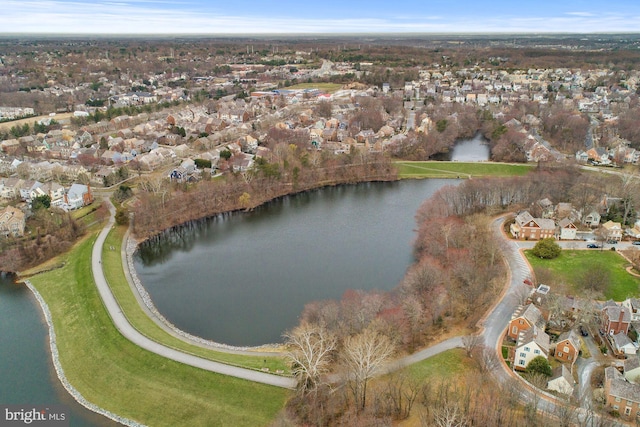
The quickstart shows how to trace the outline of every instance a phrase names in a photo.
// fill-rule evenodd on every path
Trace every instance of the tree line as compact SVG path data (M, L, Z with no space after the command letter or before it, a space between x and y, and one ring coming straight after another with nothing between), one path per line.
M493 216L502 212L528 208L541 198L559 194L570 195L577 185L590 181L588 177L562 168L541 168L525 177L472 179L455 186L443 187L421 206L416 216L418 228L414 247L415 261L397 287L390 292L350 290L339 300L316 301L306 305L299 325L285 335L293 372L298 380L298 393L287 405L289 418L306 425L386 425L409 416L418 402L421 425L520 425L528 420L537 420L539 410L535 401L523 408L509 389L518 386L510 383L496 384L485 375L499 367L495 350L483 348L478 339L465 337L466 354L477 368L478 374L464 376L461 389L451 384L419 384L392 375L372 379L385 373L385 365L393 358L410 353L429 344L450 330L472 330L503 288L506 278L501 243L491 229ZM560 404L552 416L575 420L575 410Z

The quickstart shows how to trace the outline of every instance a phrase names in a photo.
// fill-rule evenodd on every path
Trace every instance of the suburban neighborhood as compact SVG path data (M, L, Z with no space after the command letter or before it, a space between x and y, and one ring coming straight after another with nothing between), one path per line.
M45 317L57 378L81 405L124 425L141 425L132 395L148 385L172 397L166 408L185 407L185 401L246 425L247 408L260 407L258 425L553 425L634 425L640 418L640 137L640 75L625 39L571 39L557 45L552 39L498 39L402 41L359 38L327 41L251 39L199 40L0 40L0 271L23 281L47 313ZM264 206L321 189L394 182L414 178L438 178L438 186L416 211L410 263L392 290L345 290L339 299L308 301L291 330L282 331L282 343L258 348L233 346L199 337L167 320L136 273L140 246L151 241L158 257L172 258L171 250L188 252L205 221L259 213ZM95 373L98 405L81 403L93 380L80 370L98 363L131 373L120 386L105 373ZM467 162L448 157L462 141L486 148L487 157ZM275 266L244 260L241 268L256 269L255 282ZM87 357L74 338L100 350L102 358ZM58 356L58 346L81 361L74 366ZM123 402L101 392L113 386L123 390ZM324 218L317 220L345 230L353 225ZM182 415L201 426L208 415ZM165 408L147 422L164 424ZM206 279L214 287L221 270ZM245 259L241 250L224 256ZM77 391L64 374L81 385Z

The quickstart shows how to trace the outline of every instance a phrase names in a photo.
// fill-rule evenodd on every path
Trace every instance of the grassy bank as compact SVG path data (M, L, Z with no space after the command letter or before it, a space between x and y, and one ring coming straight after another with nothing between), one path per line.
M412 162L406 161L394 162L398 168L400 178L465 178L489 176L517 176L524 175L531 171L535 166L524 164L513 164L482 162L458 162L426 161Z
M283 358L277 357L263 357L232 354L216 351L189 344L167 333L148 317L138 303L124 275L120 252L123 237L126 230L124 227L116 227L110 232L105 243L102 255L105 275L114 295L130 323L141 333L151 339L173 348L208 359L233 365L256 369L268 368L272 373L278 370L287 371L288 369Z
M283 406L288 395L288 391L209 372L171 361L141 349L122 337L113 326L99 297L92 279L90 264L91 248L95 234L76 245L64 258L64 267L31 277L31 281L48 303L53 317L61 363L70 382L90 401L108 410L149 425L160 426L192 425L197 426L227 425L250 426L269 424Z
M591 250L563 250L560 256L554 259L547 260L538 258L532 255L530 251L525 251L525 255L531 264L539 280L543 277L551 277L554 283L545 283L559 287L561 291L570 292L577 295L581 295L581 285L584 281L584 275L596 268L603 271L603 276L608 278L607 284L603 287L602 291L605 298L621 301L631 296L637 296L640 283L640 279L629 274L626 270L627 261L614 251L589 249Z

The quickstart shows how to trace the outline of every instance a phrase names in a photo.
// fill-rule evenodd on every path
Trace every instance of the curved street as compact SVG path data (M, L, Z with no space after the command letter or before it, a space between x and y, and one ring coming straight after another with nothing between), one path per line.
M136 345L154 353L172 360L209 371L274 386L291 389L295 388L295 379L223 364L181 352L165 346L146 337L133 328L122 312L105 278L101 262L101 255L105 239L115 222L115 208L107 198L111 215L108 222L100 233L92 249L92 267L93 277L100 296L107 311L114 325L123 336Z

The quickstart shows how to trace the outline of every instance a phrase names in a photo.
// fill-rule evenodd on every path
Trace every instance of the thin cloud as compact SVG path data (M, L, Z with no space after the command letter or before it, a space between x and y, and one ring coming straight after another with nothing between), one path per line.
M186 33L192 34L295 33L363 33L386 32L447 32L470 33L494 32L498 33L521 32L573 32L577 33L637 31L637 21L621 14L607 13L596 15L583 11L572 11L555 16L549 15L489 14L485 16L467 16L459 12L448 15L411 15L404 13L375 18L364 15L323 18L302 11L299 16L294 15L295 11L290 11L288 16L253 16L249 14L229 13L219 9L204 9L193 0L179 3L162 0L103 0L87 4L77 0L3 0L3 24L0 32L11 33L19 32L108 34L119 33L142 34L163 34Z
M589 12L568 12L565 14L573 16L586 17L591 17L596 16L596 14Z

